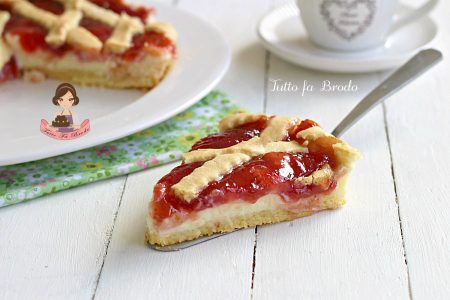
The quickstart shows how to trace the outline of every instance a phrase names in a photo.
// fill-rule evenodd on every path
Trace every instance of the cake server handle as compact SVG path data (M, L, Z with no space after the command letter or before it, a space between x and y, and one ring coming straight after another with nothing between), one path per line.
M336 136L340 136L355 123L374 107L415 79L442 59L442 53L433 49L428 49L421 51L413 57L378 86L364 98L356 106L333 131L332 134ZM206 242L243 229L238 229L231 232L215 234L211 236L204 237L194 240L168 246L160 246L150 245L150 247L157 251L170 252L182 250Z
M442 53L434 49L427 49L419 52L408 61L373 90L355 106L353 110L346 116L332 132L333 135L339 137L368 112L380 103L418 77L437 63L442 60Z

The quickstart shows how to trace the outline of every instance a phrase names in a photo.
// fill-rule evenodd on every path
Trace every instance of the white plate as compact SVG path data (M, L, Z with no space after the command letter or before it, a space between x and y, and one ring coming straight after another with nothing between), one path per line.
M39 84L32 84L21 80L0 84L0 166L45 158L86 148L123 137L163 121L191 106L209 92L225 74L230 62L230 51L220 32L206 22L185 11L173 7L156 4L157 15L158 19L171 22L179 33L178 48L178 61L167 77L154 89L146 93L135 91L76 87L80 102L78 106L73 107L73 111L79 116L78 123L85 119L90 119L91 132L77 139L65 141L52 139L40 133L40 119L51 121L59 109L50 102L58 82L49 80Z
M296 5L292 3L283 6L272 11L262 18L257 29L260 40L267 49L286 61L302 66L319 70L345 73L378 71L393 68L401 65L416 53L419 49L424 47L433 40L437 32L437 28L435 24L429 17L425 17L414 23L408 24L389 36L384 46L366 51L354 52L334 52L317 47L309 41L306 31L299 17L299 11ZM401 14L411 9L402 5L399 12Z

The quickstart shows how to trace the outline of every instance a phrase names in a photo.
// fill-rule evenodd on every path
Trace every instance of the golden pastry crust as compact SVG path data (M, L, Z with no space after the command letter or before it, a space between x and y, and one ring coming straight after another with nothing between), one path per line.
M237 229L294 220L295 219L311 215L320 210L336 209L345 204L345 185L347 177L343 177L334 191L326 195L314 196L310 200L304 199L318 204L312 209L304 210L293 209L289 207L284 207L273 203L273 201L268 201L267 205L261 205L261 202L265 202L267 198L258 200L253 204L237 200L228 207L229 213L221 207L211 208L201 212L197 219L190 221L186 221L184 225L167 232L162 231L155 227L151 218L147 218L147 228L145 236L147 242L152 245L165 246L196 239L203 236L208 236L217 233L230 232ZM214 216L214 220L207 219L208 214Z
M160 62L155 62L146 69L146 74L143 76L132 76L126 71L115 74L114 73L110 73L105 76L99 73L74 70L55 70L42 68L22 69L23 74L28 74L28 72L38 72L45 75L47 77L67 81L84 86L91 86L124 89L142 89L146 90L155 87L165 76L169 72L173 65L174 61L161 60Z
M237 229L252 227L260 225L278 223L312 215L315 212L304 212L296 213L279 209L275 210L269 210L257 213L244 216L237 216L231 219L231 222L223 223L206 223L199 227L194 228L188 231L175 233L168 236L162 237L158 233L147 228L145 236L147 243L160 246L167 246L196 239L203 236L209 236L218 233L232 232Z
M23 76L30 73L43 74L43 78L52 78L87 86L94 86L114 88L126 88L149 89L157 85L165 76L169 72L175 61L172 55L149 55L138 61L123 64L113 61L99 61L79 62L75 55L68 54L58 60L54 60L51 64L44 64L40 58L45 57L46 53L35 52L33 56L31 56L21 50L17 36L11 35L6 35L6 39L14 52L16 58L21 64L21 69Z
M296 181L304 185L313 185L326 187L332 179L334 174L334 173L329 164L324 165L321 169L314 172L311 175L297 178Z

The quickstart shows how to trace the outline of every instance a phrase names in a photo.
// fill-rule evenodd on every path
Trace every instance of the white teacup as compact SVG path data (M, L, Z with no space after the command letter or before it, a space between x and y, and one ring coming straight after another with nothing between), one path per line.
M377 47L383 45L389 33L399 28L408 23L412 22L425 15L437 4L438 0L428 0L424 5L405 14L397 16L396 14L399 4L399 0L297 0L297 4L300 10L301 18L312 42L321 47L342 51L354 51Z

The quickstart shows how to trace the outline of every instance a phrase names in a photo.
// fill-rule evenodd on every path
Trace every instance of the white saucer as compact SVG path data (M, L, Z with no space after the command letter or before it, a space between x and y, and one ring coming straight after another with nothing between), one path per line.
M281 58L297 65L319 70L345 73L378 71L397 67L405 62L420 49L424 47L433 40L437 33L437 25L428 17L422 18L416 22L406 25L389 36L384 46L379 48L356 52L335 52L317 47L309 41L306 31L299 17L299 10L293 2L270 12L262 18L258 26L258 36L265 47L270 51ZM412 9L403 5L399 10L400 14Z

